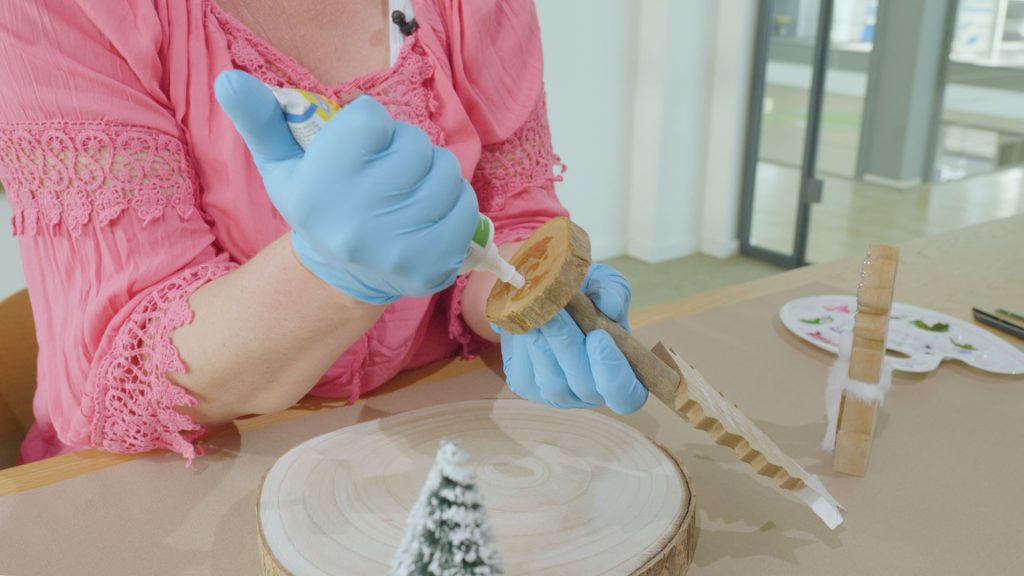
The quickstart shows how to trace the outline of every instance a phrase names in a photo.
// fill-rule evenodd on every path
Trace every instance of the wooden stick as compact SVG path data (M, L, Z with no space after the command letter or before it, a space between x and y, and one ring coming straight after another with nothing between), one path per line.
M577 290L566 307L566 309L585 334L597 329L606 330L626 357L638 378L645 386L651 394L670 407L675 407L676 400L682 377L651 350L647 348L618 324L596 309L592 301L585 295Z
M590 245L587 232L566 218L555 218L539 228L520 248L509 262L526 278L526 285L519 289L505 283L497 283L489 296L486 308L487 318L509 333L521 334L544 325L564 308L586 334L598 328L606 330L623 352L637 376L653 395L668 405L673 407L680 382L678 374L618 324L599 312L588 297L581 293L580 289L590 264Z
M600 312L584 294L577 292L565 308L586 334L596 329L607 330L626 357L638 378L652 394L695 428L706 432L715 443L732 449L738 459L750 465L755 472L773 480L779 488L796 492L802 490L810 480L809 475L800 465L786 454L734 404L730 402L691 365L662 343L649 350L634 337L615 322Z
M854 336L848 375L850 379L868 383L878 383L882 373L886 348L886 341L898 260L898 249L892 246L880 245L871 245L862 267L861 283L858 289L858 307L853 332ZM878 404L874 401L867 401L844 394L840 403L833 470L862 477L865 473L878 414Z
M660 342L653 351L661 359L674 367L683 382L669 406L675 409L681 417L696 428L705 431L714 442L733 450L737 458L748 464L759 474L774 480L778 487L786 490L799 491L805 486L808 475L801 466L789 457L734 404L728 401L723 394L710 385L695 368Z
M838 506L820 483L788 456L735 405L729 402L691 366L661 344L651 351L618 324L601 313L580 289L583 279L578 264L589 261L589 242L584 231L567 219L554 219L537 230L509 261L526 277L527 285L519 291L507 284L496 284L490 295L487 306L487 318L509 333L521 333L539 327L550 320L563 306L585 334L597 329L606 330L627 359L638 379L653 396L677 412L679 416L698 429L706 431L716 443L731 448L740 460L749 464L757 473L773 479L779 488L794 492L807 503L832 527L842 521Z
M527 283L521 288L517 289L510 284L497 282L489 295L485 310L487 318L511 334L521 334L545 324L567 305L573 295L578 293L591 264L589 238L584 230L565 218L555 218L537 230L518 250L510 262L524 277Z

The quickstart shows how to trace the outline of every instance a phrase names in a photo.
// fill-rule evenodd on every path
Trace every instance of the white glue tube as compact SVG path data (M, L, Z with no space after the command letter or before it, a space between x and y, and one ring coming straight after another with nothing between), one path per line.
M315 136L340 108L336 103L322 96L301 89L270 87L284 112L286 121L296 141L303 149L307 149ZM518 288L525 286L525 279L514 267L501 257L494 242L494 230L492 221L485 214L480 214L478 224L469 244L467 255L458 274L463 274L472 270L481 270L493 273L501 280Z
M270 86L271 90L282 108L287 123L295 139L304 150L308 148L317 133L340 108L336 103L322 96L298 88L281 88Z
M471 270L483 270L493 273L502 281L511 284L517 288L523 288L525 281L524 277L509 263L501 257L494 241L494 230L492 221L485 214L480 214L478 224L469 244L469 249L465 260L458 274L466 273Z

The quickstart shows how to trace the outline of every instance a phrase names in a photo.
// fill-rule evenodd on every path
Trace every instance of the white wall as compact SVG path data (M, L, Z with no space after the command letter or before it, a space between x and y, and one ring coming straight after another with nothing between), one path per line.
M703 174L703 142L706 132L705 116L699 112L706 108L708 67L707 52L709 2L670 2L666 0L646 0L640 3L636 85L629 207L628 254L649 262L658 262L696 253L699 241L700 191Z
M544 45L549 111L555 148L570 167L564 181L556 189L574 219L589 231L597 260L625 253L649 262L658 262L702 251L723 258L738 252L737 224L754 24L757 12L757 0L643 0L635 2L616 0L536 0Z
M589 232L594 259L603 259L623 254L626 246L626 220L628 191L636 40L636 5L633 1L611 0L536 0L545 55L545 80L554 148L568 167L564 181L556 186L559 197L569 210L572 218Z
M16 238L12 236L10 224L11 212L6 194L0 194L0 300L24 288L25 284Z
M743 172L750 88L758 4L758 0L720 0L715 3L714 30L712 37L712 57L708 107L708 128L706 138L705 176L703 186L700 251L723 259L739 252L739 211Z

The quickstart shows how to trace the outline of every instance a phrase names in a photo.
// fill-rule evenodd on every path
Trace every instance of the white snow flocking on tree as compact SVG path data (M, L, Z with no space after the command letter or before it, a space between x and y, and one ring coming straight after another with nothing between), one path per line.
M458 442L443 440L420 496L410 514L405 534L391 565L389 576L495 576L504 574L500 557L496 548L486 513L474 474L468 465L468 455Z

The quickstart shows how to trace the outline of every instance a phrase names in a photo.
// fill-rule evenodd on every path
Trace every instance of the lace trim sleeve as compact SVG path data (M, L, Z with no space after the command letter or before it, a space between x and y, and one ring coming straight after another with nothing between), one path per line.
M525 188L535 186L543 187L561 181L566 166L554 152L552 146L545 96L542 92L533 111L524 124L507 139L497 143L484 146L472 180L472 185L478 196L482 212L494 212L503 210L509 196ZM553 169L559 166L559 173L555 174Z
M196 400L166 376L167 371L183 373L187 371L171 339L172 333L178 328L192 321L193 313L188 303L189 297L203 285L237 268L237 264L224 261L196 266L171 277L143 298L117 333L110 350L90 375L89 391L83 399L83 412L92 422L91 442L96 448L121 453L133 453L162 448L182 454L189 462L202 453L194 443L205 431L189 417L177 411L175 407L196 405Z
M197 205L197 186L189 155L179 139L149 128L96 122L47 122L0 125L0 180L8 193L12 211L12 228L16 235L34 235L45 225L52 233L62 226L76 237L92 218L98 225L105 225L130 210L147 223L172 208L183 220L191 216Z

